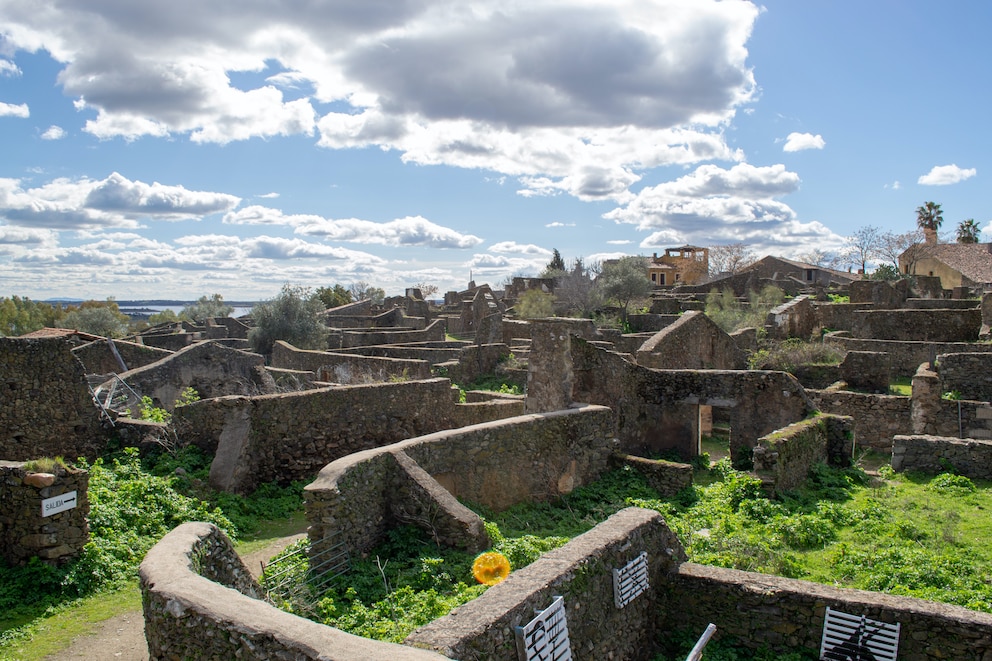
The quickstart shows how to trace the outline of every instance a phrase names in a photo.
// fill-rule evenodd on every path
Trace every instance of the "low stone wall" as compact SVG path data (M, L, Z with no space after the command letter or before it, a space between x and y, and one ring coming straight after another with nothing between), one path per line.
M525 625L558 596L563 596L569 643L575 659L646 660L652 658L657 642L658 622L678 603L659 598L670 574L685 557L680 544L657 512L629 507L560 548L546 553L536 562L515 572L479 597L412 633L405 642L410 645L435 650L450 658L495 661L518 661L515 628ZM621 608L615 603L613 569L621 569L646 552L648 588Z
M457 428L477 424L519 416L525 414L525 396L509 396L498 398L492 398L479 402L469 402L462 404L457 404L452 411L453 423L453 428Z
M214 526L204 523L186 523L173 530L149 551L140 567L140 583L149 656L152 661L171 659L275 659L353 661L388 659L395 661L437 661L444 658L432 652L362 638L286 613L259 599L261 591L237 555L227 537Z
M942 390L946 392L958 391L964 399L988 401L992 400L992 353L959 353L939 355L937 359L937 371L941 381Z
M368 356L321 351L301 350L283 341L276 341L273 346L271 358L271 367L316 372L319 380L346 384L367 383L371 381L386 381L392 378L407 378L416 380L430 378L430 363L425 360L416 360Z
M866 339L849 337L842 333L832 333L827 336L826 340L839 345L849 351L882 352L887 354L893 377L911 377L921 363L929 362L940 354L963 353L992 353L992 344L987 344L968 342L937 342Z
M436 320L422 330L353 330L343 331L340 335L340 347L330 344L328 348L346 348L373 345L400 344L419 342L437 342L445 340L445 328L443 320Z
M452 341L448 342L421 342L408 344L365 346L338 350L334 353L412 360L426 360L431 366L451 360L457 360L461 352L465 347L472 346L470 342L460 341Z
M983 401L944 399L939 376L931 369L929 362L920 365L913 379L912 405L911 409L912 433L936 436L983 439L992 439L992 405Z
M910 418L911 398L902 396L868 394L828 389L807 391L819 410L825 413L852 416L854 423L854 430L859 448L869 448L883 452L891 451L893 437L898 434L912 433L912 423Z
M334 532L354 552L361 552L374 546L395 521L391 506L395 490L393 486L398 463L393 455L402 451L456 498L501 511L517 503L546 500L593 481L608 468L612 450L612 418L607 408L591 406L544 414L534 414L432 434L346 456L329 463L305 490L310 539L317 542Z
M137 336L141 343L147 346L156 347L170 351L175 352L187 347L197 341L203 339L203 333L179 331L181 332L164 333L162 334L150 333Z
M0 456L10 460L27 460L41 456L54 456L95 458L105 450L109 436L109 425L105 428L100 411L90 394L83 365L72 353L70 343L62 338L0 338L0 382L3 392L0 402Z
M0 461L0 556L10 565L24 565L34 556L51 563L63 562L79 554L89 539L87 517L89 513L88 489L89 473L83 470L56 467L52 473L37 472L25 470L23 462ZM43 501L49 500L49 507L55 505L54 513L45 515ZM76 503L71 508L55 512L68 503ZM58 502L60 496L64 496L62 504Z
M644 476L649 485L659 493L662 498L672 497L693 484L693 469L691 465L684 463L649 459L632 455L619 455L618 459L621 464L628 466Z
M919 435L899 435L894 438L892 453L892 467L896 472L917 471L932 474L936 474L950 471L973 479L992 480L992 441Z
M668 630L688 630L699 635L710 622L718 627L717 637L733 637L740 644L753 649L764 647L783 652L803 648L815 652L819 649L826 607L880 621L901 623L899 659L918 661L929 659L983 660L992 657L992 615L945 604L860 590L838 588L804 581L683 562L668 585L667 600L679 606L671 609L665 624Z
M853 389L864 390L874 393L887 394L891 378L891 371L889 355L883 352L847 351L840 366L840 377Z
M797 488L806 482L810 469L817 463L821 462L840 467L847 467L852 463L855 440L852 429L854 420L850 417L821 414L793 424L759 439L753 453L754 471L769 492L780 493Z
M809 296L803 295L786 302L771 310L767 316L765 327L768 331L770 337L779 339L796 338L806 340L810 338L817 323L817 318Z
M172 412L176 402L187 387L195 389L200 398L206 399L228 395L264 393L275 392L274 383L264 369L264 358L260 355L237 350L212 341L204 341L175 352L156 362L123 373L119 377L139 394L151 397L155 406Z
M494 373L500 364L508 359L511 353L509 347L502 343L491 343L493 344L472 345L462 348L458 357L457 364L448 367L448 375L453 381L463 384L471 383L481 376Z
M99 374L120 373L147 365L169 356L172 352L167 350L122 340L104 339L88 343L72 349L73 354L79 359L88 374Z
M655 333L673 324L678 321L681 315L679 313L661 314L654 313L650 314L632 314L628 315L628 323L633 333ZM677 310L679 306L678 301L672 300Z
M222 397L176 408L174 423L183 442L194 444L215 457L211 469L211 482L215 487L238 492L250 492L260 483L312 478L324 465L348 454L452 427L454 423L452 391L448 379L428 380L326 388L294 393L253 397Z
M944 342L972 342L977 340L982 321L980 311L977 306L969 309L957 310L946 309L914 310L909 309L895 310L872 310L855 312L851 333L856 338L872 338L907 341Z

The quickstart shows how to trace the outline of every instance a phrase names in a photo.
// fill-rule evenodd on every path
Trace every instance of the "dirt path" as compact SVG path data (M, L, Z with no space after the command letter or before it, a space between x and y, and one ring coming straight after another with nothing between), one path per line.
M141 610L133 610L118 615L96 624L91 632L77 637L64 649L45 658L49 661L63 661L83 659L101 661L148 661L148 654L144 632L144 622ZM241 557L243 561L254 577L258 577L261 570L261 564L274 556L289 545L306 536L304 532L291 536L278 539L259 550Z

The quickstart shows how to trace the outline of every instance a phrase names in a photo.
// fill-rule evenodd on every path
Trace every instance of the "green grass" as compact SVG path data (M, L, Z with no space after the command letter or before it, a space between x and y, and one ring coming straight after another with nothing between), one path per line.
M906 396L912 396L912 379L909 377L898 377L891 382L889 386L889 393L893 395Z

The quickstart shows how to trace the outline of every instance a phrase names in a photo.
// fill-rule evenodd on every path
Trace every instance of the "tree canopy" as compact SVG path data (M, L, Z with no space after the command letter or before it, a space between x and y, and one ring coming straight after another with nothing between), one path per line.
M916 209L917 217L917 226L921 229L928 233L931 233L936 241L936 234L939 230L943 220L941 205L932 201L928 201Z
M209 318L220 317L226 317L233 311L233 307L224 303L223 296L216 293L210 296L203 295L194 303L183 308L179 315L180 318L184 318L199 324Z
M274 343L279 340L285 341L300 349L319 349L326 348L326 340L327 328L320 316L324 309L324 304L315 292L303 287L286 284L278 295L272 299L256 304L252 309L251 315L256 325L249 333L248 340L253 349L258 353L267 354L271 353Z
M648 296L653 287L648 277L647 265L644 257L638 256L627 256L616 261L604 263L598 282L604 296L617 302L622 307L622 318L626 323L628 307L631 300Z
M982 231L980 226L973 219L969 218L960 222L957 228L957 242L966 244L979 243L980 235Z
M321 301L326 309L335 308L353 302L352 295L350 291L340 284L336 284L331 287L319 287L314 293L317 298Z

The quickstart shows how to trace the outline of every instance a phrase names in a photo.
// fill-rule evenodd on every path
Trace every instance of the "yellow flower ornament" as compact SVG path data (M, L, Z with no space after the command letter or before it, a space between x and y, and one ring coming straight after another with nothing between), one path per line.
M491 586L500 582L508 576L511 570L510 564L508 560L503 554L496 552L486 552L477 557L473 564L472 572L475 579L480 583Z

